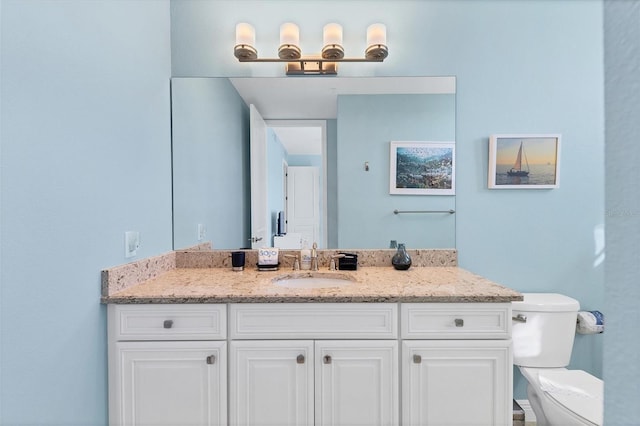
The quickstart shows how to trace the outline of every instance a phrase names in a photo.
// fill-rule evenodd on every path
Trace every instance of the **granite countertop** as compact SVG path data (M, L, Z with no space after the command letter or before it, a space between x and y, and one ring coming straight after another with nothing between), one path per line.
M398 271L389 266L364 266L355 271L329 271L325 269L317 272L282 269L277 271L263 272L251 268L237 273L228 268L214 267L181 267L169 268L153 277L121 289L104 293L102 303L133 304L170 303L246 303L269 302L273 303L296 302L484 302L496 303L522 300L522 294L455 266L413 267L406 271ZM339 287L312 289L304 288L287 288L274 283L274 279L310 275L348 279L350 283Z

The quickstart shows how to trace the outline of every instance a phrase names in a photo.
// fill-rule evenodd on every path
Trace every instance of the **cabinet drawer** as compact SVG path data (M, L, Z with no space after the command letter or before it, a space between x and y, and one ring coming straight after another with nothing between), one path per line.
M205 304L199 305L177 304L169 304L167 305L109 305L109 332L113 339L118 341L135 340L214 340L226 338L226 305L217 305Z
M230 339L294 339L298 338L321 339L325 338L378 339L397 339L397 304L385 303L342 304L320 303L287 303L283 304L230 304Z
M511 335L511 303L421 303L419 304L401 304L401 335L403 339L509 339Z

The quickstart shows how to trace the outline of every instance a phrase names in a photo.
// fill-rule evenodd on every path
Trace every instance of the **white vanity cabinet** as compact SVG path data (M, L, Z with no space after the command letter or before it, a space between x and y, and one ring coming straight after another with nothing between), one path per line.
M110 425L136 425L329 426L418 426L469 425L490 426L512 424L511 303L232 303L228 304L123 305L111 304L108 308L109 340L109 401Z
M397 304L321 304L230 304L230 425L267 425L298 426L309 425L382 426L399 424Z
M512 367L511 332L511 303L461 304L427 304L403 304L401 308L402 368L402 383L403 425L512 425Z
M109 346L109 424L113 426L171 425L216 426L227 425L227 390L226 305L108 305Z

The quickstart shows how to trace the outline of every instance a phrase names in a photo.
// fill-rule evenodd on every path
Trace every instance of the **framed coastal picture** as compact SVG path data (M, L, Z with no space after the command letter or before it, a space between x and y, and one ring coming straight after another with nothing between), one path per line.
M455 195L455 142L399 142L391 141L390 146L390 181L389 194L422 195Z
M503 134L490 136L489 147L488 187L492 189L542 189L557 188L559 183L560 147L561 136L557 134Z

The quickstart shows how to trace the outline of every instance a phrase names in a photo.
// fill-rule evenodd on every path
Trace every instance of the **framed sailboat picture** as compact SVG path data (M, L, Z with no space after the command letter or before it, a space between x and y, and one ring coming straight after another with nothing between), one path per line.
M498 135L491 135L489 143L489 156L488 187L492 189L543 189L558 188L559 182L560 145L561 136L557 134L502 134Z

